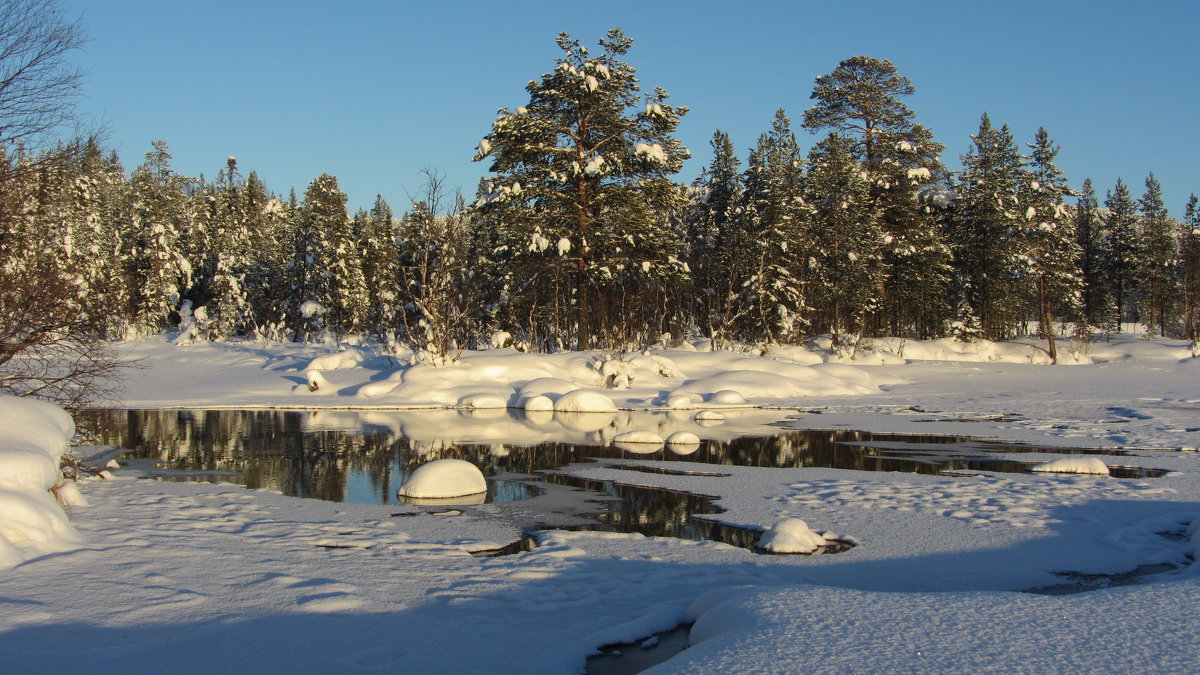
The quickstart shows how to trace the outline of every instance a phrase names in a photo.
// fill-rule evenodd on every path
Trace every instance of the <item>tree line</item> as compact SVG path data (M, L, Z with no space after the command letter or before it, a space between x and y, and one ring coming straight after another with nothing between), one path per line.
M597 54L563 33L553 70L528 83L529 101L514 109L502 108L474 158L489 165L472 204L447 190L441 173L427 169L423 188L398 216L381 196L371 209L352 213L334 175L314 178L302 196L272 194L256 172L245 173L232 156L211 180L177 174L166 142L158 141L131 172L92 138L32 151L22 137L0 138L0 334L6 355L56 317L69 317L87 334L109 341L177 329L185 340L311 340L325 336L366 335L445 361L476 345L509 344L530 350L619 349L704 336L718 345L787 343L826 333L845 349L875 335L1004 339L1035 331L1055 357L1054 337L1068 324L1080 338L1138 320L1156 334L1196 338L1200 325L1200 213L1193 195L1180 222L1170 218L1152 174L1138 199L1121 180L1100 199L1089 179L1077 194L1054 162L1060 149L1043 128L1024 147L984 114L957 173L946 170L939 158L944 148L903 101L915 88L889 61L856 55L817 79L800 127L822 137L803 153L786 111L779 110L742 164L727 133L712 136L713 159L690 186L672 180L690 154L673 135L687 108L673 105L661 87L644 92L626 56L633 42L616 28L600 41Z

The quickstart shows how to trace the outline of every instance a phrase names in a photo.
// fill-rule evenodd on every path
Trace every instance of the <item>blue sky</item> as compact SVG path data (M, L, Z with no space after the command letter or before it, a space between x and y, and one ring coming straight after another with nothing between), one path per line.
M947 148L942 159L955 169L983 112L1010 127L1022 145L1043 125L1063 148L1058 161L1075 187L1091 176L1101 197L1121 176L1138 197L1151 170L1162 183L1170 212L1180 218L1189 193L1200 193L1200 90L1198 86L1200 2L1189 0L1057 2L752 2L660 1L584 3L552 2L260 1L62 0L66 15L82 17L92 40L77 58L89 77L79 109L107 127L107 140L131 171L156 138L167 140L180 173L213 177L233 154L244 172L255 169L273 192L302 194L310 180L321 173L334 174L353 208L368 208L380 193L399 214L422 185L421 168L437 168L470 198L487 166L470 162L477 141L488 132L497 108L526 103L525 84L551 69L559 52L553 38L563 30L591 45L616 25L635 40L627 60L638 70L644 88L663 86L676 104L691 107L677 134L694 155L678 178L690 182L710 158L709 140L716 128L729 132L742 160L779 107L789 111L804 148L817 139L799 127L815 79L852 54L892 60L918 89L906 102Z

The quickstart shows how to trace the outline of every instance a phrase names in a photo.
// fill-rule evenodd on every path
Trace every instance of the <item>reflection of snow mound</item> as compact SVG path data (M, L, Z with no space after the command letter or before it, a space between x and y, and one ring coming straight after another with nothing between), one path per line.
M664 441L660 435L652 431L642 430L636 430L618 434L613 439L614 444L622 447L627 444L643 445L661 447Z
M408 478L398 491L398 496L423 499L440 499L458 497L486 492L487 485L482 471L472 463L457 459L442 459L429 462L418 467Z
M1109 467L1101 460L1095 457L1066 457L1030 467L1030 471L1041 472L1071 473L1080 474L1110 475Z
M810 529L804 520L793 517L781 519L762 535L757 544L759 548L776 553L811 553L826 544L826 537Z
M616 412L597 413L589 412L562 412L556 411L553 418L565 428L576 432L592 432L608 427L616 417Z
M618 411L611 399L601 393L579 389L565 394L555 401L553 408L556 412L596 412L603 413L614 412Z
M700 440L696 434L685 431L678 431L668 436L666 440L669 449L676 454L683 455L691 454L699 448Z

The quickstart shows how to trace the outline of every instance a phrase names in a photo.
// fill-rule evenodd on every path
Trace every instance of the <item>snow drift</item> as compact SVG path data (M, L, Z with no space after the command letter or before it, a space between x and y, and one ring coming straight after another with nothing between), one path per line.
M53 492L61 481L59 461L74 433L73 420L62 410L46 402L0 395L0 568L11 567L31 558L72 547L80 539Z

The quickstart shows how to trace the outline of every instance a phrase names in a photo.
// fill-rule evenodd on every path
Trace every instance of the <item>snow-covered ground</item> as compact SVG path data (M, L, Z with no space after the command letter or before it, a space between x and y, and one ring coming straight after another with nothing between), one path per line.
M8 568L0 571L0 646L8 671L61 670L87 672L227 671L579 672L594 649L691 622L690 647L652 672L959 671L1200 672L1200 582L1193 559L1200 538L1200 364L1185 343L1123 336L1068 358L1079 365L1045 366L1036 342L975 346L883 340L840 360L820 343L759 356L691 348L616 357L594 354L526 355L500 350L468 354L455 365L405 367L364 347L233 344L172 345L160 338L128 344L125 352L144 366L130 375L124 407L271 407L370 408L382 420L386 409L456 406L477 411L463 427L497 442L541 441L548 424L519 424L490 408L520 406L529 419L558 420L569 433L577 416L601 416L610 441L623 434L633 448L626 459L573 466L578 476L718 495L724 521L765 529L786 518L801 518L815 531L858 544L845 554L810 556L762 555L723 544L594 532L548 532L533 551L493 559L470 555L512 541L518 533L503 509L491 504L396 518L397 507L304 500L222 484L148 481L124 474L80 484L87 506L72 498L71 524L13 530L14 502L1 501ZM967 434L1059 446L1157 448L1120 456L1088 455L1104 462L1171 470L1166 477L1128 480L1099 475L1036 473L953 477L811 468L777 469L721 466L717 475L673 475L629 470L630 464L657 465L635 449L677 432L722 438L761 431L766 414L743 409L768 404L801 427ZM0 473L25 456L49 458L64 448L69 425L45 407L0 398ZM1138 583L1064 596L1032 595L1019 590L1065 583L1055 572L1111 575L1163 563L1175 567ZM38 478L0 484L21 499L40 493L35 511L48 515L45 458ZM443 412L403 431L452 438L462 433ZM679 424L640 429L645 417L615 410L665 409ZM1050 451L1022 459L1055 460Z

